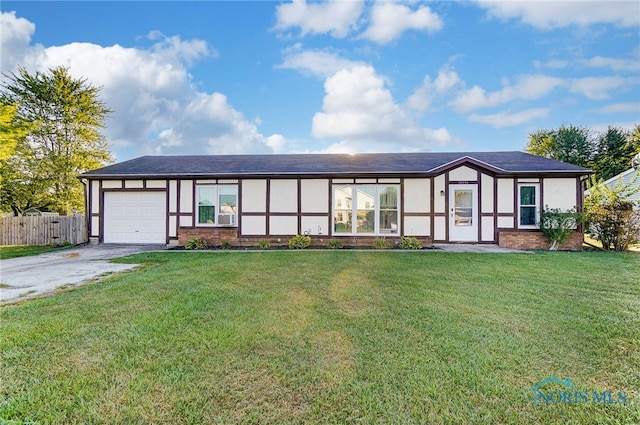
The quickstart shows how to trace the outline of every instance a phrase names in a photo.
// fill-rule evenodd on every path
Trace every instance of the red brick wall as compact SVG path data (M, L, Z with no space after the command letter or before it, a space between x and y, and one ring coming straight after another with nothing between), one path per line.
M204 239L209 246L215 247L220 246L223 242L227 242L234 246L257 247L260 241L265 240L269 241L271 247L288 246L289 240L292 236L256 236L238 237L238 229L231 227L180 227L178 230L178 246L184 246L191 239L196 237ZM327 246L329 241L333 239L341 241L343 247L369 247L373 246L373 240L377 238L371 236L363 237L356 237L350 236L346 237L312 236L312 247L320 247ZM423 247L427 248L432 246L432 239L429 237L418 237L417 239L421 242ZM400 237L390 237L386 238L394 244L400 241Z
M341 242L342 246L355 247L373 247L373 241L382 237L368 236L353 237L355 236L326 237L322 238L318 236L312 236L312 246L326 246L328 242L333 239ZM432 246L433 242L431 237L416 237L421 243L424 248L429 248ZM393 248L400 243L400 237L385 237L384 239L391 242Z
M519 232L517 231L499 231L498 240L499 246L516 249L548 249L550 244L546 236L540 231ZM565 243L560 246L558 250L582 251L582 242L584 237L581 232L574 232Z
M227 228L223 227L212 228L208 227L180 227L178 231L178 244L183 247L187 241L195 237L203 238L211 246L220 246L223 242L227 242L234 246L257 247L260 241L267 239L272 247L287 246L290 236L255 236L238 238L238 229L231 227ZM517 249L548 249L550 245L547 238L542 232L536 231L521 232L517 231L499 231L499 246ZM340 237L320 236L312 236L312 246L320 247L327 246L328 242L333 239L339 240L344 247L372 247L375 237L370 236L362 237L344 236ZM576 232L558 249L578 251L582 249L583 233ZM431 247L433 242L431 237L418 237L424 248ZM395 244L401 240L396 237L385 238Z
M232 245L237 245L237 237L238 229L233 227L224 228L224 227L213 228L209 227L180 227L178 230L178 245L183 246L192 238L201 238L205 240L209 246L220 246L222 242L228 242Z

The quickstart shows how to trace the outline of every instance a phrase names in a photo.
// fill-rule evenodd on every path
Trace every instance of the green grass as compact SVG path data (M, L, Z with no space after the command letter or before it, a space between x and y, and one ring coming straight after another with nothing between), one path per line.
M147 264L144 269L58 295L4 308L1 317L0 419L51 424L85 423L178 424L226 423L267 424L312 423L347 424L399 424L640 423L640 287L638 283L640 255L627 253L456 254L435 252L343 251L301 252L278 251L249 253L173 252L140 254L119 261ZM533 385L552 376L571 379L577 390L627 392L627 405L580 404L533 405Z
M64 248L49 246L0 246L0 259L7 259L26 256L31 256L62 249L66 248L65 246Z

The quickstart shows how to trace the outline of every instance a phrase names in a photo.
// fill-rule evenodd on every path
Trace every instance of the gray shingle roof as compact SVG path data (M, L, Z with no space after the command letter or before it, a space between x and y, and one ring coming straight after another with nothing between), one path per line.
M601 183L612 189L619 185L622 187L628 187L628 190L624 192L624 199L631 201L640 201L640 168L638 169L631 168ZM585 195L589 195L590 190L585 191Z
M436 174L451 166L464 162L469 162L499 174L557 173L571 175L582 175L592 173L589 169L517 151L507 152L464 152L394 153L342 154L298 154L276 155L211 155L189 156L144 156L112 165L82 174L83 178L152 177L163 177L186 176L192 177L288 175L294 176L321 175L387 175L391 174L404 175L418 174L423 175Z

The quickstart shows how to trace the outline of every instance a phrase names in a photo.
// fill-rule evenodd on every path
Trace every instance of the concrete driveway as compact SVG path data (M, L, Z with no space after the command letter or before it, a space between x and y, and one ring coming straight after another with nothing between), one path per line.
M139 265L113 263L108 260L111 259L152 250L162 250L164 246L142 245L88 245L34 256L14 258L0 261L0 303L14 302L20 300L38 296L55 291L57 289L80 285L90 280L94 281L107 273L120 272L134 268Z

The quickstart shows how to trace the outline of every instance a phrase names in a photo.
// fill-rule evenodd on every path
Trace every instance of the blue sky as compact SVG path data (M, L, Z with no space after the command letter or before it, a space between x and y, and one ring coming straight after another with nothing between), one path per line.
M104 132L118 161L149 154L196 154L523 150L531 132L564 124L588 126L596 133L612 126L628 129L640 123L640 2L590 1L509 1L405 2L344 0L320 2L298 1L290 2L248 1L152 2L58 2L2 1L0 68L4 74L23 67L32 72L62 65L69 67L70 73L102 88L102 99L114 111Z

